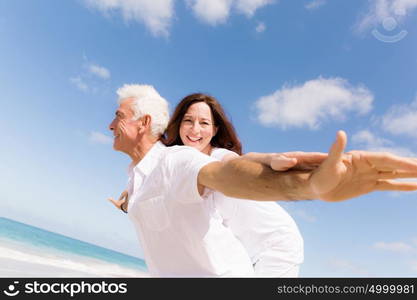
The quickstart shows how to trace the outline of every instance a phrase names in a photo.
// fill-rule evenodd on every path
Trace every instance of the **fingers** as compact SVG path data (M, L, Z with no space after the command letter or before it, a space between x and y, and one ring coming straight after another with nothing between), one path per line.
M293 158L289 158L284 156L279 156L281 157L273 157L271 161L270 165L273 170L280 171L285 171L291 168L297 164L297 159Z
M319 164L302 164L296 163L298 164L291 168L291 170L304 171L311 171L316 169L321 165Z
M117 201L110 197L110 198L107 199L116 207L116 208L121 209L121 207L124 202L124 201L117 200L119 201Z
M378 178L381 179L390 179L409 178L417 178L417 172L399 171L393 171L387 172L383 171L378 173Z
M111 198L106 199L115 205L117 208L118 204L117 206L118 202L119 201L117 201L110 197Z
M287 171L288 169L297 170L302 170L304 171L316 169L328 156L328 153L314 152L304 152L299 151L295 152L287 152L279 154L274 154L271 159L269 163L272 169L278 171Z
M328 156L328 154L327 153L313 152L286 152L282 154L288 157L297 159L297 163L298 165L303 164L319 164L323 162Z
M379 180L378 182L377 180L376 190L383 191L413 191L417 190L417 183L415 182L402 182L391 180Z
M403 157L397 156L393 154L381 152L380 153L376 152L361 152L361 155L372 165L379 169L384 170L397 170L412 171L417 172L417 160L410 158Z
M341 130L337 132L336 140L333 144L329 151L328 160L329 163L336 163L342 161L344 149L345 149L347 142L347 137L345 132Z

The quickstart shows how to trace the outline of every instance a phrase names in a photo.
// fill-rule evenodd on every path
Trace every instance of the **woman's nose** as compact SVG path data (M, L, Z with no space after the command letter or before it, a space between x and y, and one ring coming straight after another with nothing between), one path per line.
M194 122L192 128L192 132L194 133L198 133L200 130L200 126L198 122Z

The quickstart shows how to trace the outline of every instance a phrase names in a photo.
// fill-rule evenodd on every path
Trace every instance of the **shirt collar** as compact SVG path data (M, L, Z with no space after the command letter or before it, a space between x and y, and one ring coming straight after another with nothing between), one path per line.
M144 158L137 164L134 166L130 165L129 167L129 171L137 171L146 176L150 174L157 164L162 153L166 147L162 142L158 141L152 147L146 154Z

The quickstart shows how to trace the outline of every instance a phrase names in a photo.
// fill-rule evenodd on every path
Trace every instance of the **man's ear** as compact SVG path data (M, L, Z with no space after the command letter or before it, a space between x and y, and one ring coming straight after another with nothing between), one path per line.
M138 126L139 131L145 130L151 126L151 116L149 115L145 115L140 118Z
M149 115L144 115L142 119L143 125L146 127L150 127L151 125L151 116Z

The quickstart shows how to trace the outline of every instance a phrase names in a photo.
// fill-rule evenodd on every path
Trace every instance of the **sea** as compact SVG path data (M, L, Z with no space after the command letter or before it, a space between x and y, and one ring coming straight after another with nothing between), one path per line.
M142 259L115 251L49 231L13 220L6 218L0 217L0 277L148 277L146 265Z

